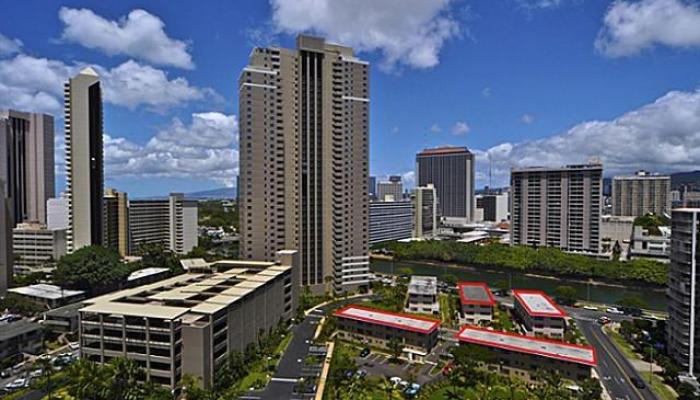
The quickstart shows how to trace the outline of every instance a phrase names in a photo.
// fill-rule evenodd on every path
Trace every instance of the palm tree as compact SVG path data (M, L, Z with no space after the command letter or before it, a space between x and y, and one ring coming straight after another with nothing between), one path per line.
M53 373L53 365L48 357L39 359L39 364L42 369L42 376L44 379L44 390L47 394L48 400L52 400L52 391L51 376Z
M105 369L87 360L81 358L71 365L68 370L68 375L70 378L70 383L68 386L68 394L77 399L84 399L99 400L104 399L103 392L104 385L107 381L107 377L105 373Z
M131 397L131 393L133 390L138 388L140 378L143 372L134 360L123 358L116 358L108 364L108 370L111 376L111 384L108 391L109 393L109 398L118 399L124 399Z

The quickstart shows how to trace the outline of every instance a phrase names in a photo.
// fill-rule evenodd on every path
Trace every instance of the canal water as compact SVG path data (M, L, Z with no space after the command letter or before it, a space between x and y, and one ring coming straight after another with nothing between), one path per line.
M371 260L371 271L388 274L396 274L399 269L406 267L411 268L413 275L427 275L441 277L446 274L451 274L457 277L457 281L478 281L485 282L493 287L499 281L510 281L512 288L538 289L552 295L557 287L563 285L570 286L576 289L578 298L582 300L587 300L598 303L615 304L627 295L636 295L643 299L651 310L666 311L667 301L664 290L660 288L639 287L631 286L624 287L604 284L589 284L581 281L562 279L550 279L546 277L528 275L518 272L487 270L476 267L451 267L418 262Z

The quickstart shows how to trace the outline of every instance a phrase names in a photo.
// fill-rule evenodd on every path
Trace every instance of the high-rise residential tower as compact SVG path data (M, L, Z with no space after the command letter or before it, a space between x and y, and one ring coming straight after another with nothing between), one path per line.
M652 174L645 171L638 171L635 175L627 176L615 176L612 181L612 215L621 216L643 216L652 213L658 215L668 214L671 210L671 177L667 175Z
M104 246L117 250L121 256L125 256L129 254L129 226L128 203L128 195L124 192L120 192L112 188L104 190L103 228L104 226L103 242Z
M11 281L13 274L13 264L14 260L13 251L13 229L14 223L13 218L12 207L10 199L5 195L3 181L0 179L0 297L5 295Z
M239 78L240 138L241 254L243 258L273 260L276 252L284 248L299 249L301 282L320 292L331 280L336 291L354 290L368 284L369 273L368 244L368 178L369 92L369 64L355 57L351 48L328 43L322 39L303 35L298 37L296 50L275 47L254 49Z
M66 163L66 186L69 209L69 224L67 232L67 248L69 253L89 245L103 245L103 130L102 99L99 77L94 69L87 67L65 84L64 96Z
M669 354L680 367L690 376L697 375L700 370L700 324L698 320L700 316L700 296L699 279L700 271L698 263L700 256L698 245L700 238L700 208L677 208L672 211L671 261L668 279L668 309L669 317L667 325L667 333Z
M441 217L460 219L466 222L474 221L475 197L475 156L465 147L440 147L442 148L427 149L417 154L416 158L417 170L417 186L434 185L439 202L438 210Z
M138 254L141 246L147 244L160 244L178 254L186 254L198 245L197 229L198 225L198 204L196 200L186 199L182 193L171 193L169 197L164 199L153 199L133 200L129 201L128 216L128 233L130 240L129 250L131 255Z
M13 110L0 111L0 180L5 181L5 193L12 201L12 210L15 223L27 221L46 223L46 201L55 195L54 149L54 121L52 116L44 114L21 112Z
M572 165L559 168L544 168L540 167L511 170L511 244L516 245L548 246L560 248L567 251L598 253L599 249L602 199L602 164L588 164L586 165Z

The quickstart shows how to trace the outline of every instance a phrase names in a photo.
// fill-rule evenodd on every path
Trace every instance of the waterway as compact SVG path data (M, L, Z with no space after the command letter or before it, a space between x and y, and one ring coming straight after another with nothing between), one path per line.
M538 289L552 295L557 287L563 285L570 286L576 289L578 298L596 303L615 304L627 295L635 295L644 299L650 310L666 311L667 300L663 289L637 286L627 286L598 283L588 283L583 281L568 279L557 279L541 276L506 271L488 270L482 268L465 266L456 267L419 262L389 261L372 259L371 264L371 271L388 274L396 274L400 268L409 267L415 275L427 275L441 277L446 274L451 274L461 281L478 281L485 282L493 287L497 282L502 281L510 282L511 288Z

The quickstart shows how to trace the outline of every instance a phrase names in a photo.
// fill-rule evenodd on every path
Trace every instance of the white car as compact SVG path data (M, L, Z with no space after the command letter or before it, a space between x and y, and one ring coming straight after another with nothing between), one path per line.
M624 314L624 312L615 307L611 307L606 309L606 312L612 314Z
M22 389L28 387L29 381L28 379L24 378L18 378L13 381L5 386L5 389L9 390L9 391Z
M395 387L399 385L401 383L402 379L402 378L395 376L393 378L392 376L389 380L393 385Z
M598 308L594 306L584 306L583 308L587 310L596 311L598 311Z
M68 345L69 349L72 350L76 350L80 348L80 344L77 342L70 342Z

